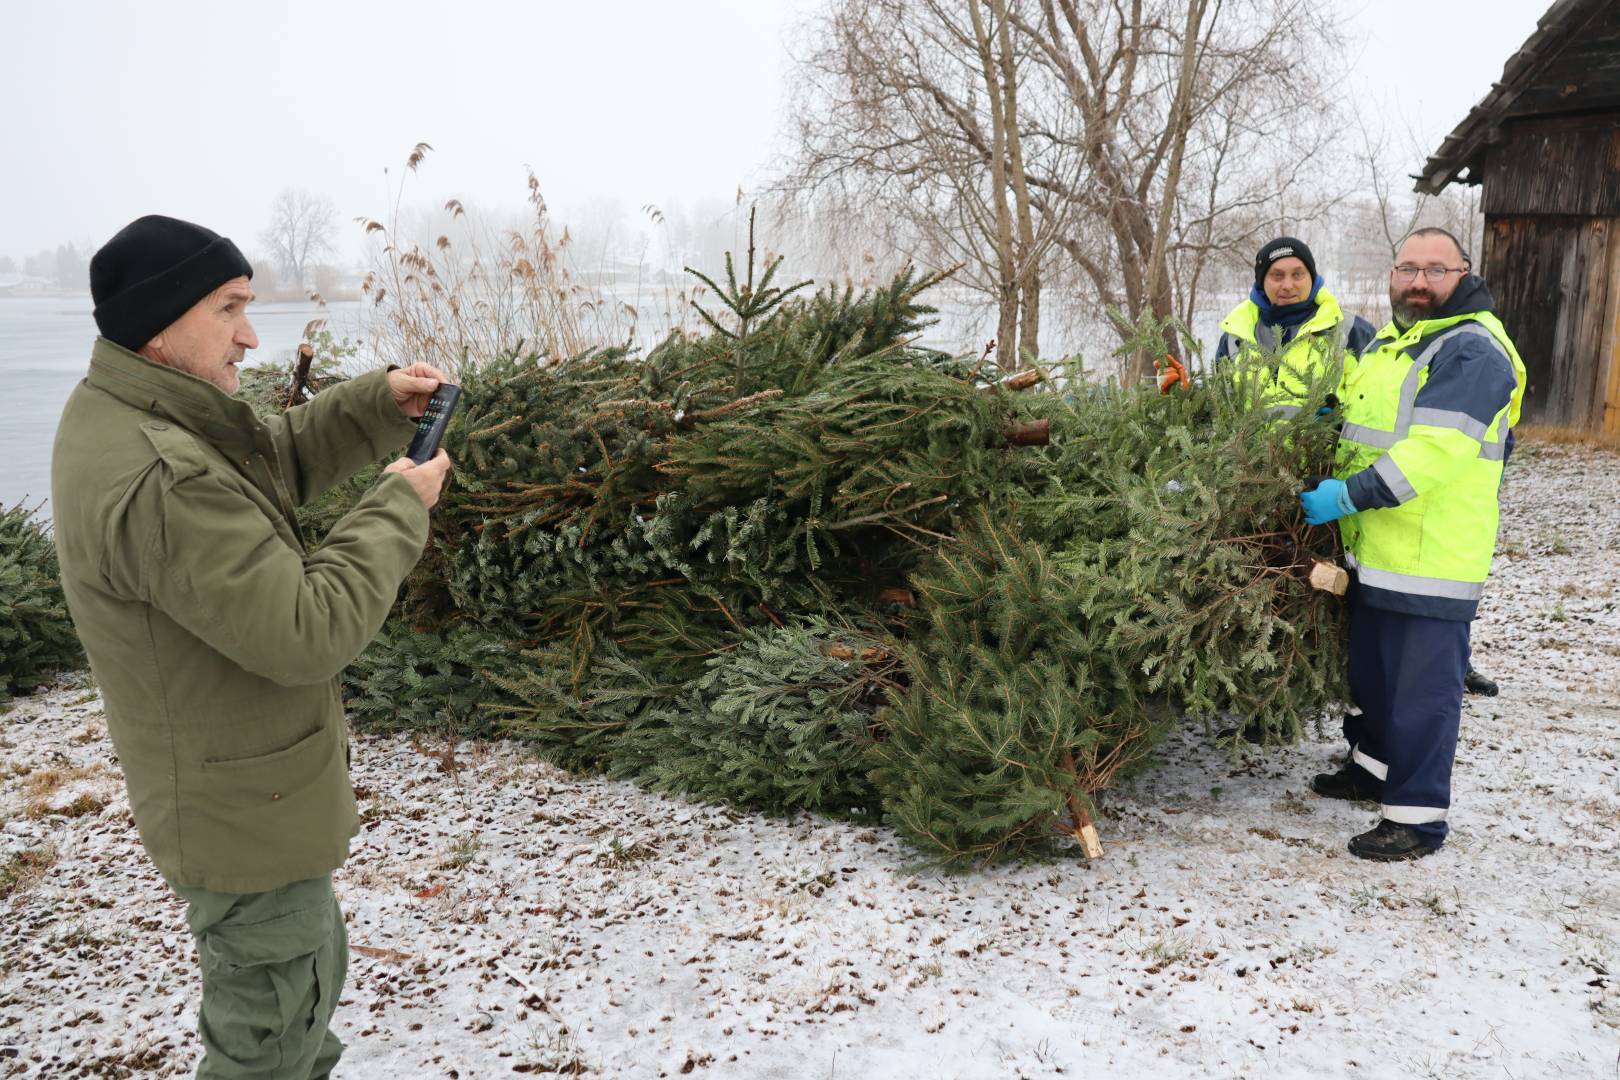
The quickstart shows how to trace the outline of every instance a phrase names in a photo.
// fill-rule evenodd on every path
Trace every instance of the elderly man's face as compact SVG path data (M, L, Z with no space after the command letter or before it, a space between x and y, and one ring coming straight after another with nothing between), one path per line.
M1303 261L1296 257L1285 257L1273 263L1267 271L1263 281L1264 293L1273 305L1283 306L1301 302L1309 297L1314 281Z
M1450 239L1440 235L1407 237L1397 252L1390 279L1390 301L1395 320L1402 325L1410 325L1429 317L1449 300L1467 271L1461 251Z
M200 301L139 351L148 358L210 382L227 394L234 394L240 385L239 366L245 358L245 351L258 347L258 339L245 310L255 298L248 277L239 277L229 281Z

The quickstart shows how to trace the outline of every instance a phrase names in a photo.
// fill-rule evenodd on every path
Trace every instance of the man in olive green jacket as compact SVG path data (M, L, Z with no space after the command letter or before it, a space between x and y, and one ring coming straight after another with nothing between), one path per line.
M450 465L443 452L421 467L400 458L312 554L305 549L293 509L406 443L442 373L425 364L359 376L264 424L234 394L245 351L259 344L248 318L251 268L232 242L191 223L151 215L130 224L95 255L90 268L98 329L89 370L65 406L52 454L53 517L67 602L98 682L140 837L161 874L185 900L203 971L201 1077L327 1077L343 1048L328 1028L346 970L346 939L330 880L358 826L337 675L375 636L426 541L429 517Z

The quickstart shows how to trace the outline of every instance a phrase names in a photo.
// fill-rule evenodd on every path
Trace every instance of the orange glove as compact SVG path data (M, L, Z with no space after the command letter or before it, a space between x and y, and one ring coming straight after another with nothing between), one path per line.
M1179 382L1185 389L1190 387L1190 380L1186 369L1182 363L1173 356L1167 354L1157 365L1159 372L1157 383L1160 394L1166 394Z

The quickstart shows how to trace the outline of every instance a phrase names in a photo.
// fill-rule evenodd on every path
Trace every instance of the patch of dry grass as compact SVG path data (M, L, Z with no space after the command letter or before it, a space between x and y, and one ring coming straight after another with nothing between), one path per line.
M98 775L102 770L95 766L53 766L34 770L28 774L24 786L25 794L34 799L48 798L68 783Z
M25 810L25 815L32 819L37 819L49 816L76 818L98 813L108 805L108 801L87 792L81 794L66 805L59 807L52 807L48 799L37 799L30 802Z
M79 817L100 812L108 804L108 800L85 791L61 807L52 805L53 798L71 783L100 776L105 772L104 767L97 765L85 766L47 766L27 773L22 784L26 802L23 812L27 818L35 820L50 816Z
M57 860L57 850L53 844L40 848L20 851L7 857L0 865L0 900L5 900L32 887L43 879Z
M100 725L92 722L87 724L80 732L68 739L69 745L76 746L83 746L102 738L104 732Z
M1567 427L1521 424L1514 429L1515 440L1527 443L1548 444L1563 446L1574 446L1620 453L1620 433L1597 431Z

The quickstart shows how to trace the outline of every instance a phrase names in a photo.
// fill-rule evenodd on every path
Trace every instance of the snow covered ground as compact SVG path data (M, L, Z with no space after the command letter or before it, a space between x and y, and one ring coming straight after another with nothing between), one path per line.
M1339 751L1328 739L1231 763L1194 730L1165 747L1165 767L1110 797L1103 808L1104 860L1014 867L954 877L907 871L914 856L886 831L806 818L773 820L644 793L624 784L570 778L510 745L470 746L362 736L354 749L364 828L338 881L354 953L337 1027L349 1046L340 1077L497 1077L526 1073L763 1078L1246 1077L1616 1077L1620 1057L1620 456L1529 445L1510 465L1500 555L1475 640L1476 665L1502 681L1501 697L1468 699L1456 771L1452 841L1434 858L1386 867L1350 858L1343 843L1375 820L1371 807L1319 800L1305 786ZM189 1076L199 1052L193 1031L198 979L181 909L140 851L93 689L67 685L17 702L0 721L0 1067L0 1076Z

